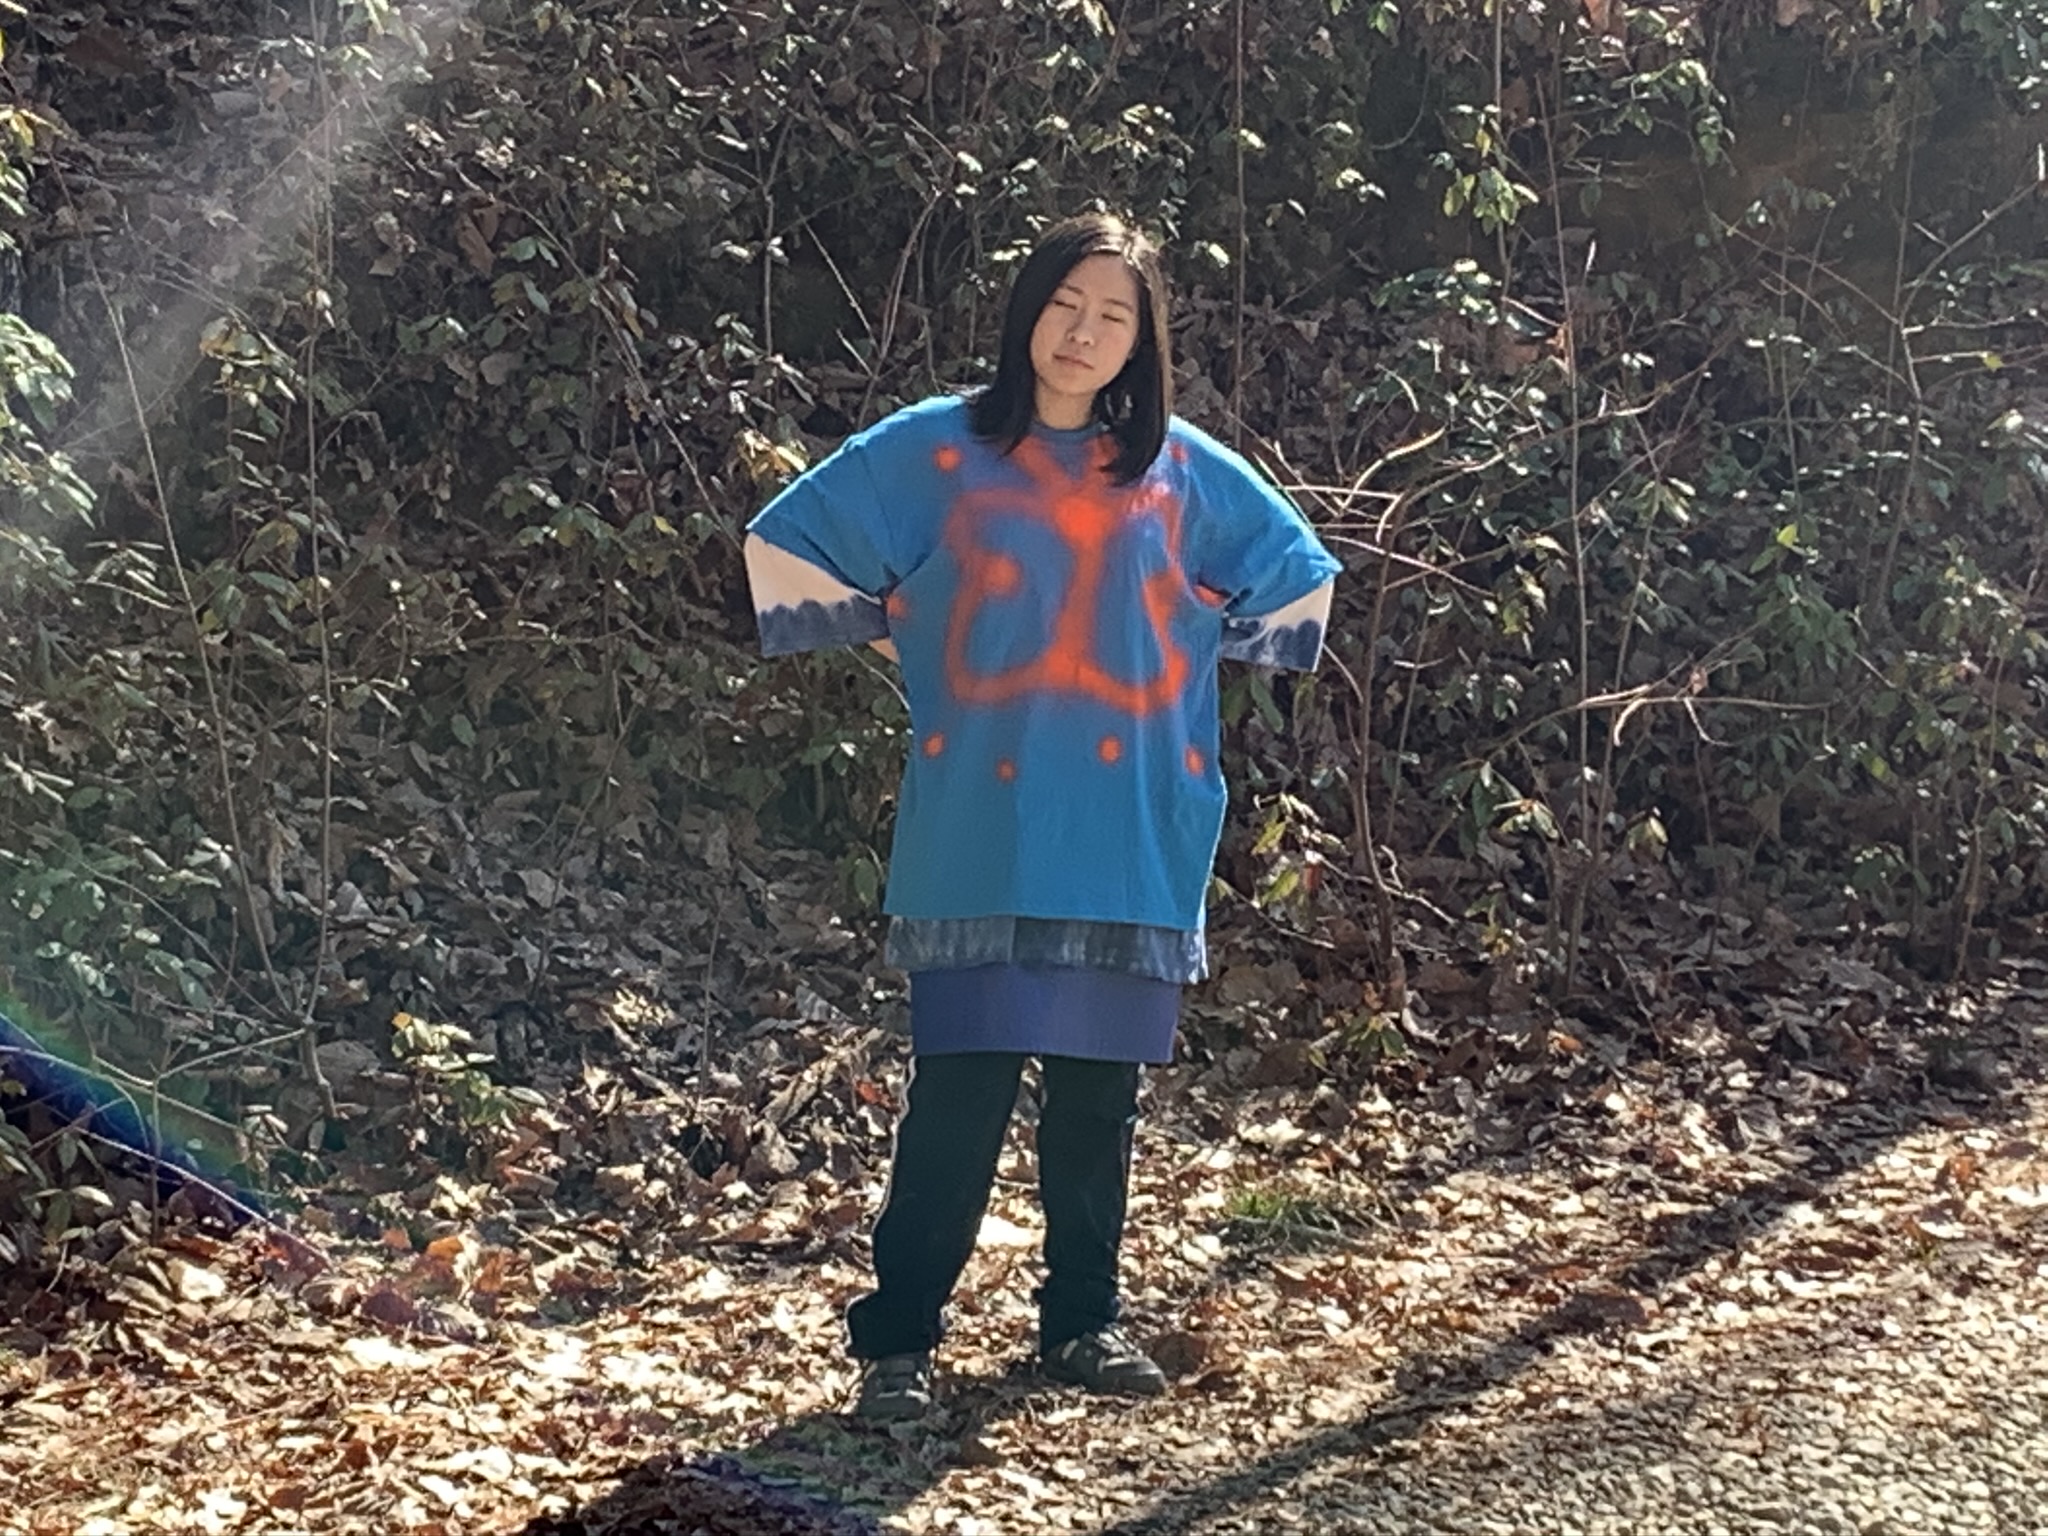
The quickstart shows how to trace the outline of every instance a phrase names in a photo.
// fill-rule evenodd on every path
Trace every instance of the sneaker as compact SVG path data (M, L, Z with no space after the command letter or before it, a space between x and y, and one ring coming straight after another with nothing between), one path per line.
M1135 1396L1155 1396L1166 1390L1164 1371L1119 1327L1111 1326L1076 1337L1043 1354L1041 1362L1043 1373L1054 1380L1075 1384L1096 1392Z
M922 1351L880 1357L865 1364L854 1414L862 1420L878 1423L902 1421L920 1417L933 1407L931 1355Z

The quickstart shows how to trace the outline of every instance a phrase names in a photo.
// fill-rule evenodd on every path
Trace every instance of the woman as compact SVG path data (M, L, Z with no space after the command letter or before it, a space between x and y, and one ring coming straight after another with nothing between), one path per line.
M1206 975L1202 904L1227 797L1217 765L1219 656L1311 670L1319 655L1336 566L1298 512L1237 455L1173 415L1165 285L1154 246L1116 217L1084 214L1049 229L1013 280L994 381L971 397L927 399L857 435L787 488L751 524L745 553L767 654L868 641L900 660L913 728L887 887L888 961L909 973L913 1065L887 1199L873 1238L877 1287L848 1310L851 1351L865 1365L856 1413L874 1420L912 1417L929 1408L942 1310L971 1252L1027 1055L1041 1057L1045 1094L1037 1135L1047 1277L1038 1294L1042 1369L1092 1390L1148 1395L1164 1390L1161 1370L1118 1326L1117 1273L1141 1064L1170 1060L1181 986Z

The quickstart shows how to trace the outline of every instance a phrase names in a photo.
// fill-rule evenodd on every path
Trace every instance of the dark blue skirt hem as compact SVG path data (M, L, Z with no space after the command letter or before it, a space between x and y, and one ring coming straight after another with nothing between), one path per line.
M993 964L912 972L909 980L913 1053L924 1056L993 1052L1160 1064L1171 1061L1181 993L1180 984L1148 977L1082 968Z

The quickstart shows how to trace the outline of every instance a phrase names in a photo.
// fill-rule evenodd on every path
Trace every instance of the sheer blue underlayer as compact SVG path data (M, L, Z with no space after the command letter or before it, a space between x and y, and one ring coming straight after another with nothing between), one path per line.
M883 956L888 964L909 973L997 964L1090 969L1184 984L1204 980L1209 973L1205 933L1134 924L1068 919L993 916L966 919L892 918Z

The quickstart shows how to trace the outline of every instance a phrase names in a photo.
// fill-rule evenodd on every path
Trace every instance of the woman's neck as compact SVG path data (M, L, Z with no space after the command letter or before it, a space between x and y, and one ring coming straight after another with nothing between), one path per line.
M1094 418L1094 401L1092 397L1058 394L1039 388L1035 395L1034 409L1036 418L1041 425L1054 430L1076 430L1090 425Z

